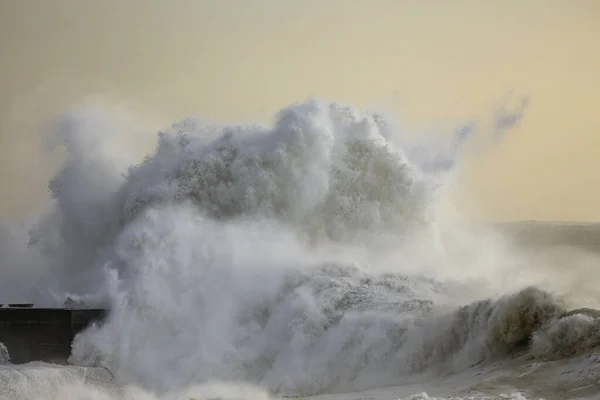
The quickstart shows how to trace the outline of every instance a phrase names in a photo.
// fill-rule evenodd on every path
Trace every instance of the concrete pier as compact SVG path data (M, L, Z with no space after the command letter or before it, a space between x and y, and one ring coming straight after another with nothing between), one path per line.
M24 304L23 307L0 308L0 342L5 345L10 356L11 364L21 364L36 361L40 361L57 364L66 364L71 351L71 346L74 336L94 321L100 322L105 316L108 311L101 309L62 309L34 308Z

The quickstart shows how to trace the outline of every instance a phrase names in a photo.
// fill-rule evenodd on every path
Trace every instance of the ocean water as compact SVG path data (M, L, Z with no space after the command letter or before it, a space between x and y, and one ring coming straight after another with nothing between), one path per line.
M47 270L36 292L38 304L61 306L69 298L112 309L108 320L79 334L72 345L71 365L107 368L116 379L117 389L96 388L64 380L34 385L27 379L7 398L38 399L262 399L285 397L331 399L557 399L600 398L600 354L593 351L600 342L600 321L592 310L598 298L592 281L598 260L591 253L564 247L553 252L526 251L492 228L467 224L448 199L467 149L490 152L522 117L523 108L498 113L484 130L471 123L457 126L451 133L424 137L407 132L382 114L361 111L347 105L311 99L279 110L272 126L216 124L202 118L188 118L158 133L155 151L138 161L117 145L126 131L98 108L73 109L57 120L47 138L63 153L65 162L49 184L54 206L28 228L29 249Z

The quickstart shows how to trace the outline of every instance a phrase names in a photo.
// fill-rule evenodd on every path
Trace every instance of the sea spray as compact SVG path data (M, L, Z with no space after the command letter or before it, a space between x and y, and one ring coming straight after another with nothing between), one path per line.
M431 223L431 197L435 179L421 175L418 166L408 162L403 150L384 137L392 135L382 127L382 119L369 114L361 115L352 107L311 101L281 110L273 129L250 126L214 126L190 118L160 134L156 153L128 170L110 145L110 138L116 136L114 127L99 112L83 110L70 114L56 124L55 135L66 145L67 161L49 184L57 206L31 231L31 242L54 267L52 271L57 277L55 291L88 294L101 287L99 274L104 268L118 234L145 207L189 201L194 203L197 213L216 220L244 219L274 221L283 225L302 241L319 243L324 241L361 243L367 241L373 244L387 236L408 237L418 233L418 228Z
M430 371L455 371L494 356L506 354L555 316L552 297L536 289L518 293L515 301L490 299L459 308L490 288L499 253L485 253L477 246L453 249L445 235L458 236L449 228L438 231L437 200L446 178L454 171L467 138L477 132L472 124L419 146L416 139L394 128L379 114L361 113L349 106L312 100L280 110L272 128L257 126L225 126L188 119L160 133L156 152L129 168L111 152L104 130L111 129L97 113L69 115L57 130L67 142L68 159L50 185L57 207L32 232L32 244L40 248L56 273L54 292L83 296L111 306L110 318L75 338L71 363L107 366L120 382L136 384L162 394L199 382L224 380L257 383L279 394L301 395L352 390L398 383L412 374ZM515 313L524 304L533 311ZM465 279L476 270L479 280Z
M8 350L5 345L1 342L0 343L0 365L5 365L10 363L10 356Z

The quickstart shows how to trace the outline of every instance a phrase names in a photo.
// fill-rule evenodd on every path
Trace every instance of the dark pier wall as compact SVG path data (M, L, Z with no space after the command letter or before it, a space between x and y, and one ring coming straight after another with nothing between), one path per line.
M66 364L71 351L71 344L75 335L91 323L95 321L100 321L106 316L106 310L96 309L58 309L36 308L0 308L0 341L7 347L12 363L19 364L34 361L41 361L62 364Z

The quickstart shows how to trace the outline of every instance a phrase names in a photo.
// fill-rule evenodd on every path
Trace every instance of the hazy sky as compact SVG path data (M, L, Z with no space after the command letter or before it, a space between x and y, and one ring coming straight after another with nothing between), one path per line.
M279 108L312 95L362 106L385 106L399 112L398 117L415 126L452 117L488 116L510 91L531 98L522 126L493 152L471 162L462 185L477 197L486 218L500 219L600 220L600 54L600 0L409 1L395 0L109 0L5 0L0 3L0 217L26 212L40 203L51 168L40 154L39 123L87 94L108 95L143 114L152 128L189 114L202 114L224 120L269 120Z

